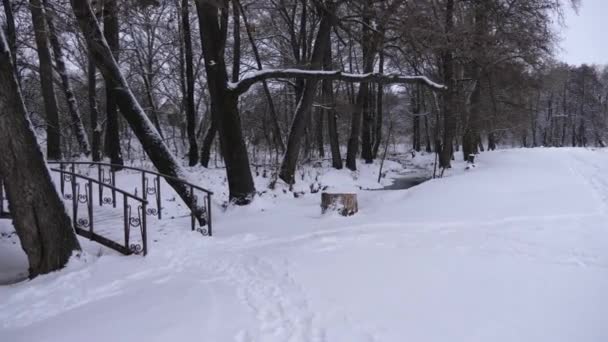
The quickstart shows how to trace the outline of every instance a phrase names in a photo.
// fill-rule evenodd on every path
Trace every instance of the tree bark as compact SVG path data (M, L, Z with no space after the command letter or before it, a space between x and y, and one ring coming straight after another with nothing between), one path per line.
M328 130L328 135L332 159L332 166L336 169L342 169L343 165L340 149L339 139L337 125L337 113L335 109L335 102L332 81L330 80L322 80L322 91L323 105L327 114ZM332 70L331 40L328 40L325 54L324 55L323 68L326 70Z
M312 104L318 83L318 79L310 79L305 82L304 89L296 109L288 140L286 152L283 159L279 176L282 180L289 184L293 184L295 180L294 176L297 162L299 156L301 141L308 123ZM310 64L311 70L320 70L323 64L323 60L326 48L330 39L333 16L334 6L332 2L328 2L325 6L318 6L321 13L321 20L315 41Z
M373 159L371 134L373 118L372 115L370 87L368 83L361 83L356 105L357 109L361 111L362 120L361 131L361 156L364 160L366 164L372 163ZM376 55L376 34L371 30L372 0L366 0L364 7L362 31L363 73L369 73L373 72L375 55Z
M106 99L106 123L105 146L105 155L109 157L112 164L120 165L124 165L121 149L120 140L120 124L118 116L117 100L116 99L117 94L115 89L119 87L114 78L105 78ZM117 0L104 0L104 12L103 16L104 24L104 29L103 34L115 61L118 62L119 56L119 29Z
M88 49L98 68L101 72L107 84L114 84L113 94L120 110L141 144L144 150L158 171L169 176L182 179L186 178L186 173L177 159L173 156L156 129L135 97L120 70L118 64L114 58L111 50L102 33L88 0L71 0L72 7L80 28L84 35ZM167 182L189 207L194 201L189 188L182 183L167 178ZM198 206L192 209L197 217L202 221L202 211Z
M453 143L455 135L457 119L455 113L455 100L454 63L454 58L452 49L450 35L453 34L454 18L454 0L446 0L446 7L445 29L446 41L446 46L441 55L443 70L444 84L448 86L448 90L444 93L443 100L443 112L444 130L442 148L439 157L439 163L441 168L450 168L453 151Z
M48 32L44 9L40 0L30 0L30 8L34 30L36 45L40 64L39 73L47 123L47 158L53 160L60 160L62 157L60 128L58 107L53 84L53 69L50 50L48 44Z
M208 168L209 164L210 156L211 149L217 132L217 124L213 117L213 113L212 115L211 122L209 127L203 139L202 146L201 144L200 161L201 165Z
M57 34L53 20L54 11L48 0L43 0L44 9L46 13L46 17L50 44L52 48L55 61L56 68L61 80L62 89L66 99L68 110L72 123L73 130L82 153L87 157L91 152L88 137L85 130L76 98L72 89L70 80L66 69L63 52Z
M9 49L11 53L14 70L18 78L16 55L17 56L16 31L14 15L11 0L3 0L3 5L6 19L7 31L7 40Z
M10 52L3 33L0 29L0 114L0 176L4 181L11 214L13 218L13 223L29 262L29 276L33 277L60 269L67 263L74 252L81 249L63 204L53 184L30 124L14 71Z
M487 5L485 0L476 0L474 6L475 19L474 30L473 59L471 63L471 77L475 83L470 99L469 115L463 138L463 152L464 160L468 160L469 155L479 153L477 140L478 140L481 115L481 80L484 46L484 37L487 29L486 25Z
M231 201L236 204L243 205L250 203L255 193L255 189L250 169L248 154L242 131L238 108L238 94L228 89L228 77L224 55L227 17L226 8L229 3L225 0L219 2L223 5L222 12L222 24L220 26L218 6L206 0L196 0L196 4L199 21L201 41L212 108L211 112L217 124L220 141L220 145L226 166Z
M195 86L193 60L193 53L190 23L189 8L189 0L182 0L181 5L182 16L181 14L182 23L186 70L186 97L185 101L186 105L187 132L189 145L189 150L188 154L190 167L198 164L198 149L196 137L196 119L195 100L194 96Z
M96 71L95 62L92 56L88 53L88 65L87 69L88 89L88 99L92 139L91 156L93 161L101 161L102 157L101 150L101 140L102 128L99 122L99 114L96 90Z
M374 129L375 127L374 141L372 149L372 156L374 159L377 158L378 153L382 138L383 126L383 104L384 86L381 84L377 84L376 105L376 115ZM384 73L384 54L381 49L379 52L379 73Z

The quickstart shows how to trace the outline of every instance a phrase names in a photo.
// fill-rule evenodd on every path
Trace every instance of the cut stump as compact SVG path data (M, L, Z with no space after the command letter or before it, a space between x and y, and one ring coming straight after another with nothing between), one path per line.
M358 206L357 197L356 193L325 193L325 192L321 194L321 203L322 213L324 213L328 210L338 211L340 215L345 216L349 216L353 215L358 212Z

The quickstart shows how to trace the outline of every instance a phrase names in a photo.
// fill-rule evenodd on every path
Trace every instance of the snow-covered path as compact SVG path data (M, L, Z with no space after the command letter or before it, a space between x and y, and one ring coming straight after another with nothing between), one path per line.
M318 193L295 199L285 196L263 197L247 208L234 208L216 216L216 236L209 240L187 231L187 219L161 222L163 233L147 257L122 257L105 252L100 258L94 255L97 247L87 244L89 262L73 262L66 270L23 283L0 287L0 341L189 341L589 341L608 342L608 151L579 149L503 150L481 155L478 168L401 191L363 191L359 193L360 213L350 218L320 214ZM0 244L3 255L13 246Z

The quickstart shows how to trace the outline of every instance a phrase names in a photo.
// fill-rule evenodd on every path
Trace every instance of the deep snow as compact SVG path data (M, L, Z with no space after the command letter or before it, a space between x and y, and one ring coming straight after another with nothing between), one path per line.
M307 194L296 198L280 186L264 194L248 207L215 211L214 238L206 238L190 231L186 217L156 222L148 257L123 257L85 241L86 260L74 260L65 270L13 285L0 286L0 341L182 341L608 341L608 170L608 150L568 149L521 149L483 153L478 159L477 167L465 172L461 163L444 178L432 180L405 191L364 191L357 188L382 187L375 183L377 166L364 167L354 180L347 171L319 172L307 169L298 189ZM336 189L358 191L360 212L351 218L320 214L320 193L310 194L309 183L321 185L341 184ZM21 249L13 237L0 239L0 275L24 266ZM199 183L220 190L224 185L220 169L201 174ZM258 190L262 190L268 178L256 177ZM396 173L397 165L389 163L389 169ZM218 202L225 195L218 190ZM0 221L5 232L7 221Z

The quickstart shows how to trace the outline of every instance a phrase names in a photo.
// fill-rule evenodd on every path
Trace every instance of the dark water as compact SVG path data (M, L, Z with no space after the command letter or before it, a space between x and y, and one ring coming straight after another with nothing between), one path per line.
M404 176L392 179L394 183L379 190L398 190L407 189L413 187L422 183L430 179L430 177L423 176L417 175L407 175L409 176Z

